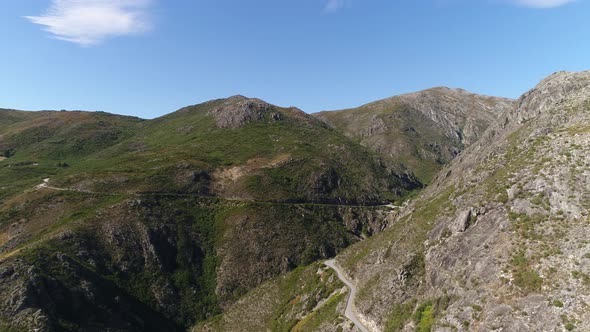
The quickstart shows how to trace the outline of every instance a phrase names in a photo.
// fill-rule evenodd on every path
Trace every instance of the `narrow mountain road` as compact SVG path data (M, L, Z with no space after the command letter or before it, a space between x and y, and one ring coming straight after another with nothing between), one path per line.
M364 326L358 318L354 310L354 301L357 293L357 289L351 281L347 279L343 272L336 264L335 260L333 259L325 262L324 264L332 269L336 272L339 279L346 284L350 291L347 301L345 312L345 316L353 322L361 332L370 332L369 329Z
M309 202L289 202L271 201L231 198L204 196L201 194L193 194L189 193L185 194L179 193L159 192L137 193L129 192L125 193L109 192L101 192L71 188L67 188L57 187L49 185L50 178L44 178L42 183L37 185L33 188L34 190L45 189L57 191L74 192L89 194L106 195L125 195L138 197L147 196L160 196L183 197L194 197L206 199L213 199L231 202L238 202L255 203L292 206L301 205L330 206L339 207L362 208L386 208L390 210L397 210L406 205L405 201L401 207L393 204L371 205L336 204Z

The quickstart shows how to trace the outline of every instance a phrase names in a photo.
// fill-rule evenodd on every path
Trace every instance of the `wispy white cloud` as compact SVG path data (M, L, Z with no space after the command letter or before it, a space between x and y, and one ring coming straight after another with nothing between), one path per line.
M576 1L578 0L512 0L513 3L523 6L535 8L553 8L565 5Z
M351 0L327 0L327 1L324 7L324 11L328 13L331 13L336 12L342 9L351 5Z
M46 13L39 16L25 16L31 22L44 26L46 30L58 39L76 43L82 46L97 45L109 37L138 34L149 30L151 25L146 11L153 0L52 0L51 4Z

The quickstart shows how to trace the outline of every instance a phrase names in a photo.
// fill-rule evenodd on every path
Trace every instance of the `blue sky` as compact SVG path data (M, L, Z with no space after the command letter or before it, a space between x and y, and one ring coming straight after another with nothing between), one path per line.
M545 0L165 0L2 0L0 4L0 40L3 46L0 52L0 107L31 110L46 109L74 109L97 110L150 118L169 113L183 106L237 94L260 98L282 106L296 106L307 112L347 108L394 95L437 86L460 87L474 92L515 98L556 70L590 70L590 1Z

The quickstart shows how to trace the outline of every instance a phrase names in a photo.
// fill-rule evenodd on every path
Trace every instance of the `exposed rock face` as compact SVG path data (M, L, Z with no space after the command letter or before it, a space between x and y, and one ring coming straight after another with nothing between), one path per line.
M350 244L385 228L378 206L399 198L420 184L406 169L389 167L367 149L313 117L295 108L282 108L257 100L238 96L187 107L157 119L145 120L91 112L32 112L0 111L0 148L9 149L11 156L0 168L0 267L7 267L0 282L0 332L9 328L53 330L176 331L216 315L253 288L268 280L321 259L331 257ZM21 273L10 274L18 259L22 270L32 269L39 278Z
M236 128L253 121L258 121L262 120L265 114L272 110L272 105L258 99L251 99L241 96L234 96L223 101L222 105L213 109L208 113L214 116L218 127L223 128ZM272 119L280 119L280 116L275 115Z
M1 307L2 313L1 330L7 329L6 322L11 328L26 331L50 331L79 330L86 331L98 328L109 328L113 331L143 330L148 331L172 331L180 330L160 313L143 304L119 289L114 283L97 277L84 266L59 252L53 257L51 270L66 272L72 279L62 279L46 273L47 265L43 269L20 260L11 260L2 264L4 269L10 269L12 273L3 275L0 279L0 289L3 293ZM39 265L48 264L42 261Z
M530 330L541 331L590 329L589 321L590 250L587 239L590 235L590 72L572 73L561 72L550 76L520 98L513 108L504 112L482 137L442 171L432 185L403 211L391 227L378 236L356 245L347 250L340 260L367 294L357 301L360 312L381 330L387 328L410 330L420 324L428 324L435 331L503 330L508 331ZM412 278L403 273L412 257L423 257L422 266ZM412 321L409 316L403 316L403 305L410 307L409 312L428 309L428 319Z
M453 140L460 142L463 146L467 146L478 140L481 135L496 118L503 111L510 107L514 101L509 99L496 97L477 95L461 89L451 89L444 87L440 87L415 93L408 94L397 97L398 102L409 106L419 112L438 126L445 136ZM381 107L375 105L371 107Z
M435 173L467 146L474 143L503 110L510 108L514 101L508 99L476 95L460 89L434 88L428 90L394 97L375 102L353 109L318 113L314 115L352 137L360 139L362 143L391 162L403 164L418 175L423 182L430 182Z
M312 117L296 107L282 108L259 99L237 95L225 99L221 99L210 101L201 105L215 105L207 109L206 113L214 117L217 128L239 128L249 123L258 122L269 122L269 123L287 120L289 118L309 123L318 124ZM178 112L185 113L190 111L192 107L187 107ZM183 128L179 129L190 131L190 128Z
M455 227L454 227L456 232L464 232L470 225L470 223L472 215L472 211L471 210L467 210L460 213L456 221L455 222Z

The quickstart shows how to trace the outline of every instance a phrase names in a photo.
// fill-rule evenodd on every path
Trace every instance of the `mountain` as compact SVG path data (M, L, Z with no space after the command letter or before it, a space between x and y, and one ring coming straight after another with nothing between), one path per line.
M429 183L438 171L466 147L478 140L487 127L498 117L501 112L514 104L510 99L478 95L459 89L450 89L443 86L418 92L392 97L347 110L321 112L314 115L351 137L378 154L391 163L404 165L416 174L423 183Z
M357 328L345 316L348 287L321 260L332 257L355 286L354 308L361 323L371 331L590 330L587 306L590 278L588 237L590 172L590 72L572 73L562 72L552 75L516 101L475 95L459 90L438 88L374 103L372 107L310 116L295 108L283 108L255 99L237 96L192 106L151 121L100 113L0 111L0 145L4 156L0 162L0 330L82 331L101 330L181 331L353 331ZM89 143L77 148L78 137Z
M588 290L590 283L590 258L588 240L590 233L590 72L560 72L551 75L517 100L512 107L503 111L478 140L438 173L432 184L396 213L391 223L382 233L352 245L336 256L336 262L356 284L355 308L363 324L371 331L589 331ZM326 269L315 266L306 272L291 273L282 278L274 279L253 291L215 320L195 327L193 331L212 330L242 330L237 323L254 302L259 309L261 321L247 323L256 328L287 320L294 331L303 325L307 331L351 331L355 327L344 316L346 288L337 285L319 294L309 290L284 286L284 280L299 277L298 284L317 283L320 290L329 287L331 278ZM302 308L298 303L311 301L311 305ZM266 298L259 292L270 289ZM267 303L278 303L270 308Z
M104 330L177 331L218 314L249 290L274 277L323 258L331 257L347 246L384 229L389 202L400 199L421 185L404 167L389 167L375 154L319 120L295 108L282 108L257 99L236 96L187 107L158 119L146 120L94 112L40 112L0 111L0 146L3 152L0 172L0 329L55 331Z

